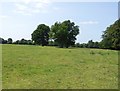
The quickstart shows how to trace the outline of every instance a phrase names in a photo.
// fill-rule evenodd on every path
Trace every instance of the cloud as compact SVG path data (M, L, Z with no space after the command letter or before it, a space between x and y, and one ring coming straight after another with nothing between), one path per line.
M96 24L100 23L97 21L81 21L80 24L85 25L89 25Z
M14 3L15 7L15 8L14 12L23 14L24 15L31 15L37 13L47 13L48 11L47 10L52 3L52 1L48 0L21 0L21 2L16 2Z

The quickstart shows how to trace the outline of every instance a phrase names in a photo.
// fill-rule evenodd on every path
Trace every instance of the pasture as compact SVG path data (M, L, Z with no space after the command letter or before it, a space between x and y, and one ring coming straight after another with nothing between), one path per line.
M33 89L117 89L118 87L118 52L114 50L91 49L79 48L67 48L69 49L63 48L51 47L47 47L24 45L2 45L2 88L5 89L24 89L28 88Z

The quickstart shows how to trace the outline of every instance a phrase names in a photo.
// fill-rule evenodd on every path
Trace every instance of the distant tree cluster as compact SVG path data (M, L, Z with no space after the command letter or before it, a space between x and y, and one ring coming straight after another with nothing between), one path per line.
M32 40L27 40L23 38L23 39L15 41L14 43L12 39L13 38L9 38L6 40L2 38L0 38L0 44L23 44L30 45L34 45L34 44Z
M93 40L89 40L88 43L81 43L83 44L77 43L75 44L76 37L79 33L79 26L75 25L75 23L70 21L71 20L67 20L62 22L55 22L55 24L50 27L44 24L42 24L38 25L37 29L31 34L32 38L32 40L27 40L23 38L23 39L15 41L14 43L12 39L13 38L9 38L6 40L2 38L0 38L0 44L19 44L34 45L51 46L58 46L62 48L65 47L67 48L71 46L73 47L86 48L99 48L120 50L120 19L118 19L115 23L106 28L106 29L103 33L102 37L102 41L98 42L93 42Z
M34 45L33 41L31 40L27 40L23 38L20 40L16 40L18 41L13 42L13 44L17 44L30 45Z
M6 40L0 37L0 44L12 44L13 42L12 38L8 38L8 40Z
M100 43L98 42L93 42L93 40L89 40L91 41L88 41L88 43L81 43L83 44L77 43L76 42L75 47L84 48L100 48Z
M62 48L64 47L69 48L67 47L71 46L75 44L76 37L79 33L79 26L76 26L75 23L70 21L71 20L67 20L65 21L61 23L62 22L57 22L49 28L50 27L44 24L40 24L37 28L32 34L32 39L35 43L36 44L43 45L41 46L49 45L50 42L50 45L54 45L58 46Z

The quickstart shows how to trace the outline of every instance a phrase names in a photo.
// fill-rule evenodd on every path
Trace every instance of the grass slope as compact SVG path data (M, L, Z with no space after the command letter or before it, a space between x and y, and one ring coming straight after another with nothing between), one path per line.
M32 46L16 45L3 45L2 48L3 53L2 54L3 58L2 63L2 69L3 73L2 74L3 88L11 88L9 89L16 88L16 89L23 88L41 89L48 88L57 89L62 88L69 89L67 88L80 89L91 89L89 88L98 89L106 89L106 88L110 89L114 89L118 88L118 53L117 51L107 50L91 49L77 48L66 49L51 47Z

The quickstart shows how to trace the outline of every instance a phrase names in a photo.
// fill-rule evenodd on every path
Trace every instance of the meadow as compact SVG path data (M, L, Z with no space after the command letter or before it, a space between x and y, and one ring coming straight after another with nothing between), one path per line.
M9 45L5 44L7 45L2 45L2 88L5 89L24 89L28 88L33 89L117 89L118 87L118 51L112 50L102 49L72 48L68 48L46 47L27 45Z

